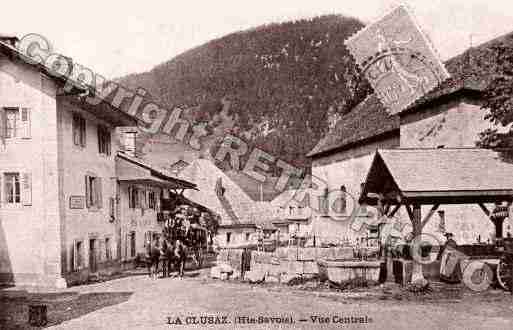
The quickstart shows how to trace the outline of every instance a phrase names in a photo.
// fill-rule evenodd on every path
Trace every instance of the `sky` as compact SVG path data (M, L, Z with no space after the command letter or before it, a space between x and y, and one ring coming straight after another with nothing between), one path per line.
M443 60L447 59L462 52L472 44L476 45L513 30L513 0L416 0L404 1L382 0L360 0L356 1L340 0L262 0L254 1L230 0L204 1L196 0L177 1L167 0L126 1L110 0L91 0L76 2L61 0L34 1L9 1L1 6L3 13L0 23L0 33L22 36L29 33L38 33L50 41L56 52L72 57L77 62L108 78L113 78L132 73L145 71L189 49L224 35L264 24L311 17L324 14L340 14L359 18L365 23L372 22L401 3L407 4L412 10L423 30L431 40Z

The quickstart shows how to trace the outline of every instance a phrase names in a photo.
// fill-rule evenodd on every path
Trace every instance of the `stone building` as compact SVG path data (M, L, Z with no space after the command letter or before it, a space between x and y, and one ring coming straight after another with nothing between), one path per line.
M169 199L171 191L190 189L197 189L194 184L177 178L168 173L149 164L132 154L119 152L116 158L116 173L118 185L118 210L119 224L118 229L120 246L119 257L124 264L131 263L139 256L144 255L147 241L161 235L169 213L175 210L166 208L165 201Z
M375 96L371 95L349 113L342 117L331 132L319 142L309 154L312 160L312 174L327 183L329 190L336 190L343 186L351 196L359 196L362 182L364 182L376 150L395 148L425 149L440 148L475 148L481 132L488 128L509 129L492 125L485 117L487 109L481 109L483 92L492 74L493 63L490 63L489 48L496 44L512 36L508 35L471 49L460 55L448 60L445 64L452 77L409 107L397 115L389 115ZM483 242L492 236L494 231L492 223L477 205L453 205L440 207L427 225L425 231L440 234L442 230L455 233L456 242L467 243L475 242L479 236ZM371 223L373 219L365 219L365 210L359 216L359 221ZM396 217L407 220L406 212L400 210ZM428 205L421 213L425 214L430 210ZM353 233L357 236L362 233Z
M141 230L149 230L157 221L159 194L161 188L178 185L188 189L194 185L165 175L124 155L118 155L119 146L113 138L116 127L128 127L138 125L135 118L94 96L89 96L95 102L85 102L83 97L89 93L89 88L64 78L44 66L29 62L15 48L16 38L0 41L0 282L21 285L37 285L59 287L84 279L93 274L108 273L119 269L121 258L126 258L122 251L132 250L132 239L137 245L134 250L139 251L143 238L138 234L128 237L133 231L130 226L131 216L125 207L129 202L127 187L141 183L146 187L144 196L153 201L151 209L141 221L145 224ZM135 170L120 172L128 167L129 162ZM72 88L63 88L67 82Z

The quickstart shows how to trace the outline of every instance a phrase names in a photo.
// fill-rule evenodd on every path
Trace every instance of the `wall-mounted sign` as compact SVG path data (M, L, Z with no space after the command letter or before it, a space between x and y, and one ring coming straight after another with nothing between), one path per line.
M85 207L85 196L70 196L70 198L69 205L70 209L84 209Z

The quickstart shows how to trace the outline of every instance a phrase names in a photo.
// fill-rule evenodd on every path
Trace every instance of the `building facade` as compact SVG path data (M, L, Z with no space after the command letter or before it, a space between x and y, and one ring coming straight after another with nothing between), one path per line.
M71 89L63 87L68 82L45 67L25 62L12 43L0 42L0 283L60 287L86 280L92 275L108 274L120 270L120 261L131 260L132 251L142 252L144 233L161 229L157 221L162 190L170 188L192 188L195 186L167 175L127 156L117 155L120 147L114 140L116 127L134 127L137 123L135 118L92 95L88 87L73 84ZM128 162L136 170L122 171ZM131 207L134 199L137 190L137 207ZM92 98L93 102L85 102L85 98Z
M121 247L119 254L121 261L125 264L132 265L136 258L145 255L147 242L152 240L161 235L167 220L172 210L165 208L164 201L169 199L170 191L190 189L197 189L194 184L177 178L168 173L149 164L129 153L119 152L116 158L116 172L118 187L119 242Z
M483 100L483 92L490 75L488 62L478 60L486 56L488 48L501 41L498 39L470 50L446 62L446 66L451 75L449 80L402 112L397 115L389 115L374 95L370 96L349 113L341 118L334 130L321 140L309 154L312 160L312 174L327 183L329 190L337 189L343 185L349 194L358 198L360 191L360 186L365 180L375 153L376 149L405 148L427 149L438 148L475 148L481 132L488 128L509 129L495 126L485 118L487 110L481 108ZM494 228L492 223L483 212L478 205L442 205L424 228L424 232L430 233L443 240L443 232L453 232L458 243L472 243L478 240L485 241L493 239ZM405 210L401 209L395 215L401 222L408 223L408 216ZM361 223L376 223L375 210L370 218L358 217ZM504 234L511 230L511 223L505 222ZM427 214L431 206L423 206L422 214ZM356 238L363 233L354 232ZM487 205L488 209L493 209L493 205Z
M0 280L5 283L48 285L62 287L82 274L108 268L116 257L115 227L111 220L114 208L111 203L116 195L115 161L116 147L110 140L115 126L136 124L133 118L100 102L98 106L92 106L82 101L77 94L86 92L77 87L67 91L63 90L64 81L43 68L23 61L12 45L0 43L0 113L1 119L0 172Z

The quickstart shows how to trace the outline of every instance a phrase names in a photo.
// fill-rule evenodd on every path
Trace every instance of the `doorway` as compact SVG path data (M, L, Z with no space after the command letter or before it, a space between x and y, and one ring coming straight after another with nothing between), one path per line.
M89 244L89 260L90 272L93 273L97 272L97 262L98 250L98 246L97 248L98 243L96 239L90 239Z

